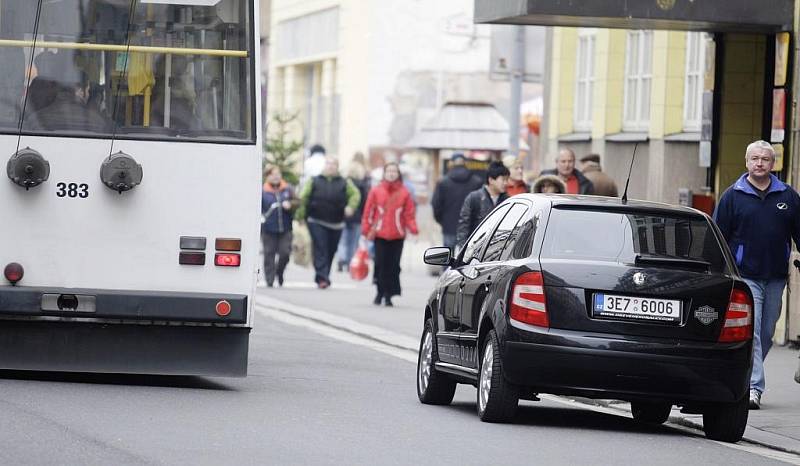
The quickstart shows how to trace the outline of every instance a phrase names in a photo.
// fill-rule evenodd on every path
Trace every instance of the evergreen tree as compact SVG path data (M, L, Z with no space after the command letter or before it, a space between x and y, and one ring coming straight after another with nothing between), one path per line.
M293 156L304 146L301 140L290 139L291 125L297 122L298 113L275 113L272 117L266 132L267 135L264 147L265 156L263 162L264 166L268 163L278 166L284 178L288 183L295 185L299 182L299 178L295 168L296 161Z

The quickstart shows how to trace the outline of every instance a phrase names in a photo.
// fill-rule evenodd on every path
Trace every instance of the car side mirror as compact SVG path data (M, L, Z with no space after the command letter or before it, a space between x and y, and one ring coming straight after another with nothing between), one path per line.
M424 254L424 263L436 266L450 266L452 263L452 250L448 247L433 247L426 250Z

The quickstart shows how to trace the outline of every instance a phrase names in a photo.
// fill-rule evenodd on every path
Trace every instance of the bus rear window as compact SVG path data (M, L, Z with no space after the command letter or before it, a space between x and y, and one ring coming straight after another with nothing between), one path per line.
M724 254L708 220L700 217L691 218L654 215L635 212L619 212L565 209L552 209L541 256L549 258L605 261L633 263L640 259L664 259L659 265L669 264L671 258L683 266L696 260L697 264L707 263L711 272L726 272Z
M253 142L252 58L251 53L252 34L251 1L239 0L198 1L194 0L44 0L38 25L36 19L37 0L0 0L0 58L4 66L0 78L0 132L16 133L24 106L23 134L109 136L114 132L121 138L231 140ZM131 4L136 11L130 19Z

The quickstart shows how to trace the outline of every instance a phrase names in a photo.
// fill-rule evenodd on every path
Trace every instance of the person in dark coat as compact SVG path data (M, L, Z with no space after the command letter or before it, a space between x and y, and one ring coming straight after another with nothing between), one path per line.
M770 143L760 140L752 143L746 148L745 157L747 172L722 194L714 214L714 218L732 253L741 275L751 290L754 302L753 317L753 362L750 381L749 409L760 409L761 395L765 390L765 371L764 362L771 348L776 325L781 313L783 293L786 286L793 241L800 248L800 197L794 189L771 174L775 164L775 151Z
M112 129L112 121L88 104L90 84L87 74L78 66L78 57L74 51L62 50L55 54L44 54L37 63L42 66L42 77L46 81L37 89L31 89L31 101L39 104L31 106L36 110L29 116L25 115L24 128L33 131L67 130L100 133L109 133ZM46 92L45 96L32 94Z
M594 194L594 187L591 181L582 174L579 170L575 169L575 164L576 160L574 152L568 148L562 148L556 160L556 169L542 170L541 175L558 175L567 186L567 194Z
M457 246L463 246L469 236L486 216L498 205L508 198L506 191L507 183L509 176L509 170L501 162L492 162L487 169L486 178L486 185L470 193L465 200L460 212L456 242Z
M478 176L474 174L465 166L466 160L463 154L457 153L451 157L451 167L448 173L437 184L431 202L435 220L442 227L443 245L447 247L455 246L460 211L468 194L475 190L480 189L483 183Z
M299 203L291 186L283 179L279 167L272 165L268 165L264 172L266 179L263 187L262 198L262 221L261 232L264 255L264 274L267 286L272 288L275 277L281 287L284 281L284 272L290 258L292 241L292 228L293 212Z

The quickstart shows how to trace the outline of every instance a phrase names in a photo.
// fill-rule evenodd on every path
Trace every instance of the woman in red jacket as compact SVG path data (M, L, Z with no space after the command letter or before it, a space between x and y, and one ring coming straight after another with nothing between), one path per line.
M393 306L392 296L401 295L400 278L400 262L406 231L416 235L418 230L415 218L415 206L412 197L403 184L399 168L396 163L388 163L384 167L383 179L379 185L372 188L368 195L362 218L362 234L369 239L375 239L375 255L374 280L377 287L377 294L373 303L379 305L383 299L386 306Z

